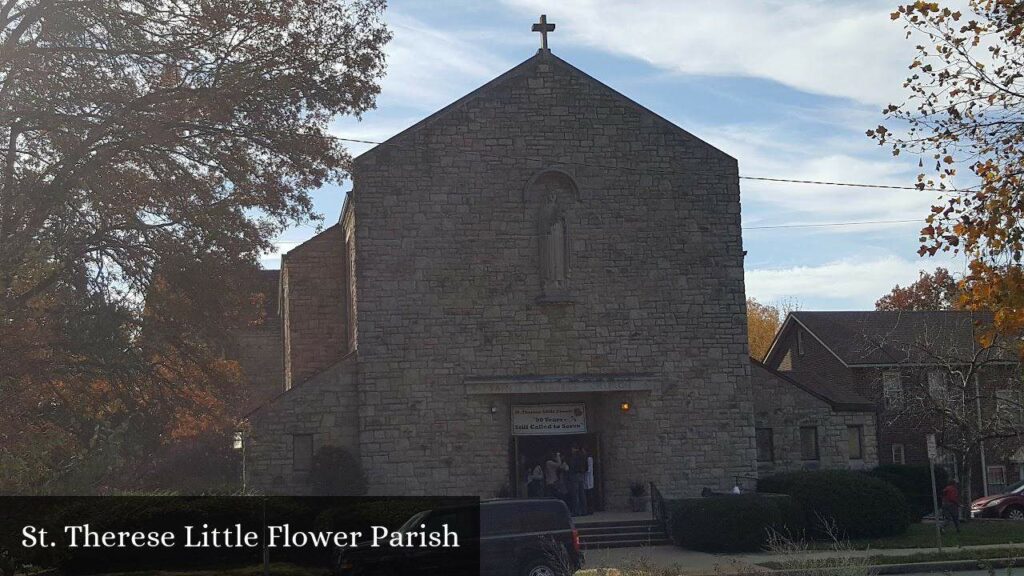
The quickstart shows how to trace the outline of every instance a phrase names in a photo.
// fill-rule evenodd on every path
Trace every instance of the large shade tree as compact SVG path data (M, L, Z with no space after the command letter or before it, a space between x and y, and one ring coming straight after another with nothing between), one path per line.
M169 440L228 425L238 367L222 359L221 347L229 329L254 320L246 277L283 227L316 219L309 191L341 178L349 155L326 131L337 115L358 115L373 106L384 70L383 46L390 36L381 19L383 0L0 0L0 398L0 465L6 472L0 490L15 490L67 475L98 454L145 452Z
M960 305L960 292L958 280L945 268L937 267L934 272L920 271L918 280L904 287L897 285L887 294L875 302L875 309L881 311L917 311L957 309Z
M918 175L918 187L938 186L947 189L932 208L920 238L922 255L946 251L965 253L969 261L969 272L962 282L962 303L969 308L995 310L995 328L1006 333L1019 333L1024 327L1024 225L1024 44L1024 5L1014 0L969 0L964 10L924 1L899 6L891 17L902 22L909 37L918 43L905 85L910 97L885 109L886 123L868 131L868 135L897 155L905 152L920 155L920 165L935 170ZM959 167L966 167L975 177L966 189L954 189L950 184Z

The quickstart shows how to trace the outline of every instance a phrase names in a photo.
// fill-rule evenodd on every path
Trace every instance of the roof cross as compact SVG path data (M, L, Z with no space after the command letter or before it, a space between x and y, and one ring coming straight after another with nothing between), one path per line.
M547 34L555 30L555 23L547 23L546 14L541 14L539 22L532 25L532 32L540 32L542 37L542 51L549 52Z

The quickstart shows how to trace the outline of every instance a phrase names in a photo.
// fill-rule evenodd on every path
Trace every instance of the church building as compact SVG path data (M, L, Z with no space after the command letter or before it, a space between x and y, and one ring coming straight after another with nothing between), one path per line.
M666 496L698 495L704 487L728 491L739 477L755 477L758 467L750 360L748 354L737 160L554 56L546 47L512 69L353 160L353 185L338 222L283 257L278 305L284 362L282 392L249 415L244 447L248 486L269 492L307 493L311 456L323 446L343 447L359 458L372 495L522 495L522 478L552 450L567 454L574 444L594 455L598 495L605 508L625 508L632 483L652 483Z

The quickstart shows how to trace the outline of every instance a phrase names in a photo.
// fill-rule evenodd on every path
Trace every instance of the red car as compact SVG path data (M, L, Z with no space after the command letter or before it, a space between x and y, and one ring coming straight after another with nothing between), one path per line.
M1024 480L1009 487L1006 492L978 499L971 503L971 518L1004 518L1016 520L1024 520Z

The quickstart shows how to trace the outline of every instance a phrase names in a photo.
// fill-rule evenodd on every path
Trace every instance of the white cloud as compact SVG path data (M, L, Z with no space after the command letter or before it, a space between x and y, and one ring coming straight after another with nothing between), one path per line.
M486 48L481 43L464 40L465 34L456 35L427 25L414 18L395 11L389 11L386 18L395 36L385 49L387 56L387 75L381 83L380 105L385 107L392 104L433 111L451 102L496 76L513 65Z
M829 300L840 301L852 308L870 309L878 298L889 291L897 284L906 285L916 280L921 269L930 270L937 266L946 266L953 270L957 269L955 263L947 259L905 259L890 255L871 258L852 258L836 260L817 265L802 265L784 268L766 269L753 269L746 272L746 295L763 302L769 302L792 298L815 305L815 301Z
M305 241L303 240L287 241L279 240L274 242L274 250L261 256L260 262L264 269L280 269L281 256Z
M747 176L902 186L913 186L918 170L915 164L894 158L878 150L862 134L837 132L817 137L792 132L786 125L746 124L694 128L696 134L738 159L741 174ZM923 219L941 193L899 189L867 188L742 180L741 185L745 225L884 220ZM857 228L835 228L838 233L853 232ZM877 153L865 158L865 153Z
M732 0L708 2L667 2L655 0L624 2L613 0L563 0L554 14L551 3L546 0L506 0L508 4L532 13L546 12L558 26L555 47L561 42L574 42L613 53L634 57L662 69L681 73L766 78L806 92L850 98L864 103L884 104L901 97L901 85L913 52L913 43L904 39L902 27L888 18L894 3L884 0L844 3L806 0L795 2Z

